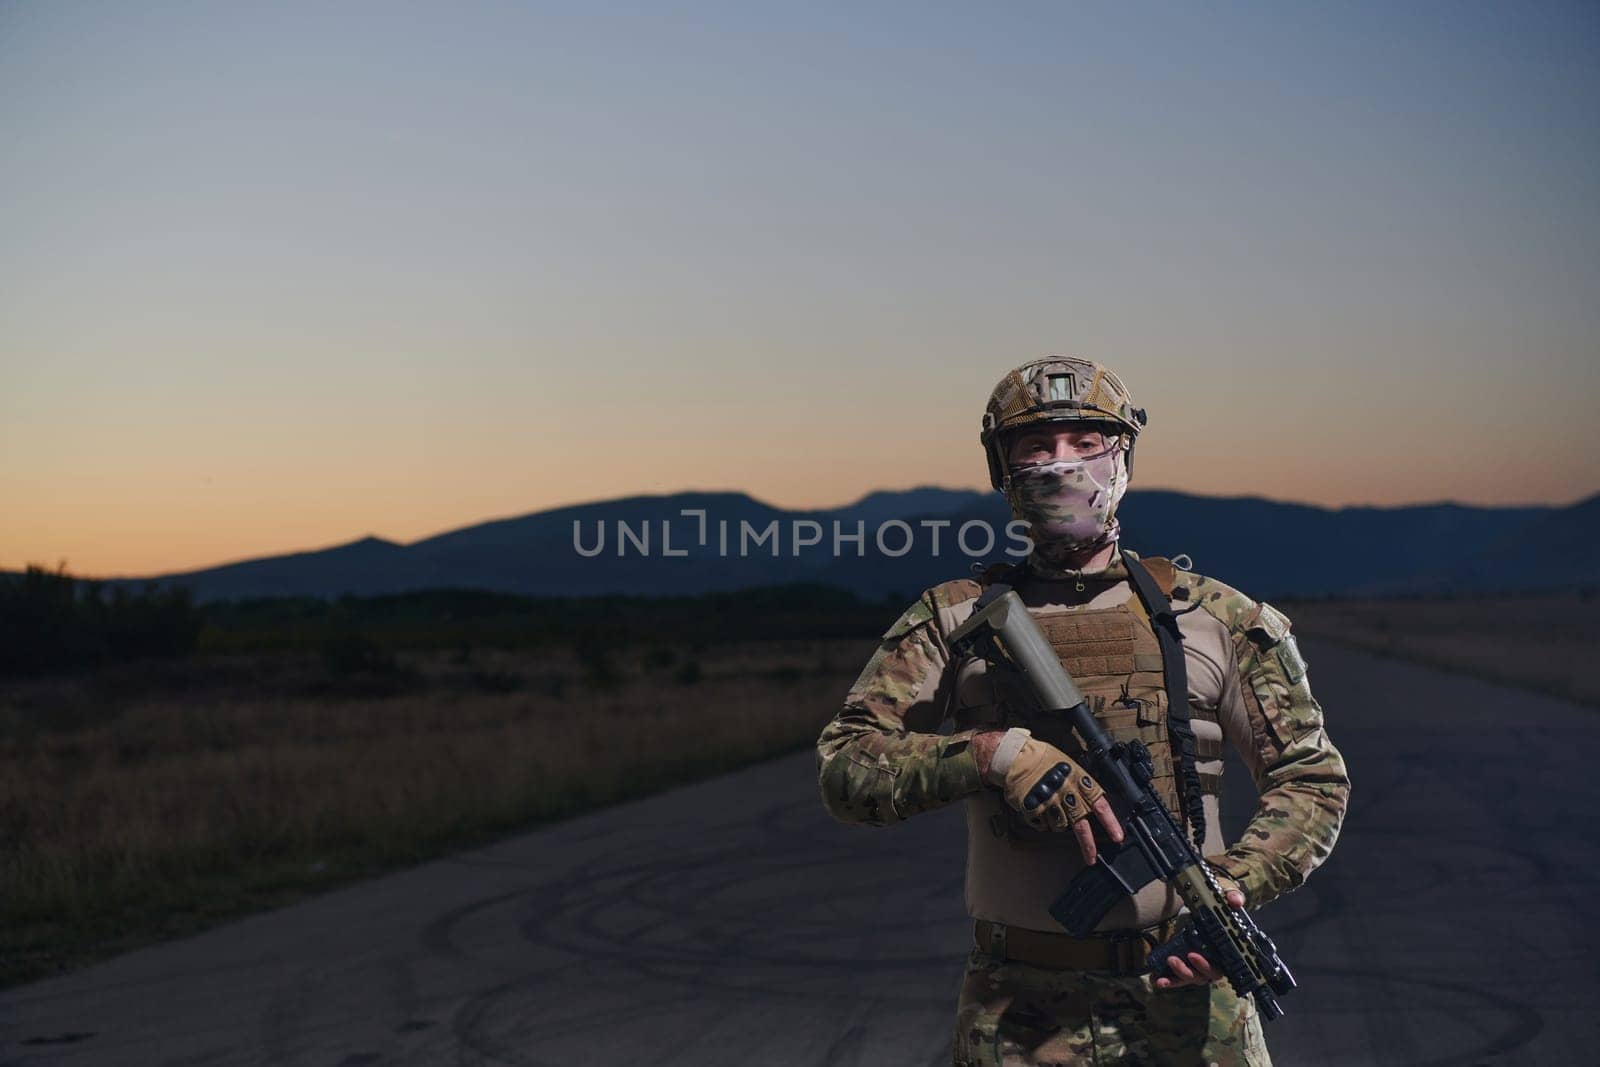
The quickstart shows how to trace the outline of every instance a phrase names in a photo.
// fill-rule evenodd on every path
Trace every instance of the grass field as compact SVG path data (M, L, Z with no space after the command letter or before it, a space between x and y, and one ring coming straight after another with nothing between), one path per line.
M1590 705L1600 705L1600 676L1590 669L1600 630L1593 613L1600 603L1591 591L1561 594L1425 600L1368 600L1285 602L1282 606L1298 633L1329 639L1383 655L1506 683Z
M184 658L105 665L85 675L0 683L0 985L20 982L505 833L810 745L874 646L873 638L837 636L744 642L685 635L761 629L725 612L763 608L734 602L711 609L688 602L654 632L675 634L678 645L630 634L575 643L444 650L415 647L409 631L386 632L384 642L331 628L303 647L276 647L278 634L304 639L299 622L275 617L289 608L265 604L226 631L220 648ZM1600 705L1600 684L1587 669L1593 649L1592 599L1573 595L1472 600L1284 602L1298 633ZM855 606L857 633L876 633L894 612ZM846 615L824 603L792 624L798 629ZM437 640L436 610L417 633ZM619 614L637 622L649 605Z
M0 985L24 981L379 870L409 863L476 841L811 744L874 646L871 638L728 644L698 650L660 646L608 655L564 648L461 652L389 652L362 645L331 653L256 653L126 665L81 678L7 683L0 691Z

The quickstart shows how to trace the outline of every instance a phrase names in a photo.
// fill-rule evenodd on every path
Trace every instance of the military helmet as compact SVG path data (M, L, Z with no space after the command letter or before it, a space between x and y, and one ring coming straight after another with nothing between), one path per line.
M997 385L989 398L983 418L980 439L986 452L993 488L1003 491L1007 466L1001 439L1004 431L1037 423L1073 421L1114 424L1128 433L1128 468L1131 473L1133 440L1148 421L1144 409L1134 407L1126 387L1115 373L1095 362L1072 357L1046 357L1025 364L1009 372Z

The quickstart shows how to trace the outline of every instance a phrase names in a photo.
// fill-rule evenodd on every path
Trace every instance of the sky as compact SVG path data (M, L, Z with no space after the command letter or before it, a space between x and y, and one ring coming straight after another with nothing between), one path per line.
M1600 6L1591 4L1010 4L0 3L0 569L64 562L77 574L147 574L379 535L404 542L481 520L636 493L733 488L786 508L839 505L877 488L987 485L977 427L988 392L1009 367L1052 353L1096 359L1115 369L1150 416L1134 475L1138 486L1341 505L1569 503L1600 490Z

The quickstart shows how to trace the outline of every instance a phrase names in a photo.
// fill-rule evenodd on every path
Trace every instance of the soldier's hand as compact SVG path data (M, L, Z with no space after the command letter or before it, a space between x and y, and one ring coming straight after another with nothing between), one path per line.
M1160 989L1180 988L1185 986L1209 984L1223 978L1223 974L1214 968L1202 953L1190 952L1185 959L1174 955L1167 960L1166 966L1177 978L1163 977L1154 980L1153 985ZM1236 889L1227 889L1226 894L1227 904L1236 910L1242 910L1246 904L1242 892Z
M1004 793L1007 803L1021 814L1028 823L1038 829L1061 831L1070 830L1075 834L1086 863L1095 863L1097 848L1089 817L1093 813L1113 841L1122 842L1123 831L1100 786L1085 770L1053 745L1030 738L1022 746L1005 775Z

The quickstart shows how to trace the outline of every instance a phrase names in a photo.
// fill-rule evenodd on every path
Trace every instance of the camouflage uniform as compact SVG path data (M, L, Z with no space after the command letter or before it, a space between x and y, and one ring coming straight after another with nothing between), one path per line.
M953 1061L956 1067L991 1067L995 1065L1201 1065L1271 1067L1253 1000L1236 998L1227 982L1152 991L1147 978L1081 971L1049 970L1011 962L997 963L976 949L969 962L959 999Z
M1171 602L1183 625L1197 737L1203 711L1239 752L1259 788L1260 804L1240 840L1221 851L1214 795L1205 852L1225 885L1237 885L1253 909L1297 886L1327 857L1336 840L1350 788L1343 761L1324 731L1322 711L1309 690L1306 667L1282 614L1213 579L1169 568ZM972 661L953 661L945 636L968 615L981 585L965 578L928 589L891 627L817 744L823 803L841 821L881 826L963 799L969 818L968 910L975 916L1060 933L1058 926L998 897L993 887L1038 877L1039 867L1005 870L1013 855L986 842L998 794L982 780L969 740L984 724L973 726L966 677ZM1147 977L1095 971L1058 971L998 960L975 949L961 990L955 1046L956 1064L1265 1064L1269 1061L1252 1001L1236 999L1226 982L1157 991ZM1018 586L1035 617L1126 600L1132 595L1120 556L1107 570L1068 581L1030 556L1030 578ZM1176 913L1180 902L1157 883L1106 920L1114 928L1138 928ZM1056 834L1056 864L1077 851L1070 834ZM1052 895L1066 884L1053 881L1032 891ZM946 736L936 732L948 718L957 728Z

